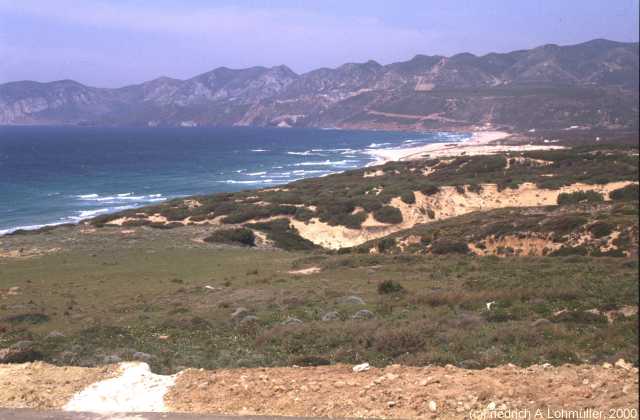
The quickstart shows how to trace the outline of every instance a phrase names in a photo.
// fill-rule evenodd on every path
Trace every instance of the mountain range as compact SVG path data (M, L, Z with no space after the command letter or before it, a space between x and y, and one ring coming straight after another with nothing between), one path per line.
M374 61L344 64L336 68L321 68L299 75L286 66L258 67L237 70L221 67L186 80L163 77L139 84L117 88L95 88L70 80L42 83L31 81L10 82L0 85L0 125L74 124L79 125L133 126L281 126L424 130L435 129L463 130L478 126L513 129L585 127L616 128L638 128L639 44L597 39L572 46L545 45L532 49L478 56L468 53L461 53L450 57L418 55L408 61L382 65Z

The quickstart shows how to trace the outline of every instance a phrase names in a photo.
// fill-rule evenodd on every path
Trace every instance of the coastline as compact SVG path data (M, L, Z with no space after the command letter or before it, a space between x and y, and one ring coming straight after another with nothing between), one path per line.
M539 145L524 144L516 145L499 144L498 141L507 139L513 135L511 133L499 131L478 131L472 133L472 136L467 140L461 142L451 143L436 143L412 148L377 150L372 150L368 152L378 160L367 166L381 165L388 162L397 161L406 161L430 158L455 157L464 155L468 156L484 154L491 154L514 151L545 150L563 149L563 146Z
M438 132L388 132L380 130L354 130L348 133L343 130L321 130L312 128L300 133L281 129L270 129L258 136L253 132L247 133L256 138L244 147L229 142L213 145L207 140L204 144L198 131L182 130L180 135L199 145L201 151L197 168L201 175L199 179L209 181L184 186L181 177L194 176L179 171L171 187L156 185L151 172L147 177L149 182L120 182L102 181L90 186L84 178L77 189L59 185L50 189L45 184L37 194L19 196L26 211L3 219L4 209L0 213L0 237L16 231L36 230L57 225L78 223L98 215L146 205L164 198L186 197L199 194L213 194L219 192L231 192L242 189L257 189L287 184L302 178L312 178L352 169L364 168L377 159L368 152L376 149L402 147L415 147L433 142L458 142L468 138L470 132L460 132L440 137ZM53 127L51 131L55 138L74 139L83 136L86 131L102 135L100 145L128 136L129 129L105 130L98 128L86 128L70 131L63 127ZM170 130L159 144L154 143L154 149L170 150L176 144L167 140L179 134ZM224 130L242 130L242 128L217 129L206 130L207 138L211 135L222 140L235 133ZM167 165L172 168L174 157L153 151L151 159L158 159L157 165ZM113 162L107 160L104 172L110 177L109 167ZM135 148L140 154L148 153L148 148L142 147ZM91 156L92 150L86 151L78 159ZM31 212L31 200L36 200L35 210ZM242 151L245 158L237 159L238 150ZM235 159L238 165L225 165ZM208 154L206 161L202 158L203 154ZM153 132L146 135L158 136ZM142 135L135 129L135 135ZM38 137L44 131L37 131ZM15 138L21 138L18 131ZM114 174L113 179L118 180L118 176ZM22 161L19 156L14 161ZM300 141L304 135L305 141Z
M375 160L364 165L361 167L369 167L383 164L392 161L404 161L425 158L434 158L439 157L498 153L504 151L517 151L559 148L558 146L520 145L507 145L493 144L500 140L508 138L513 134L502 131L477 131L472 133L469 138L461 141L433 143L420 146L401 148L379 149L371 148L363 151ZM92 217L76 217L72 220L68 219L55 221L48 223L33 223L27 226L21 225L0 230L0 237L17 231L28 230L38 230L52 226L68 224L75 224L80 223ZM261 187L256 184L257 189Z

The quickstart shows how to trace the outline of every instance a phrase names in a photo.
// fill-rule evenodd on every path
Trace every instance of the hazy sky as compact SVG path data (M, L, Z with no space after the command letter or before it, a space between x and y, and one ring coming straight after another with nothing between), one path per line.
M345 62L374 59L383 64L410 59L417 53L449 55L467 51L478 54L534 47L546 43L571 44L601 37L621 41L638 41L639 0L271 0L181 0L0 0L0 82L28 79L42 81L73 79L90 85L110 87L140 82L163 75L179 78L187 78L220 66L239 68L257 65L268 66L286 64L298 73L320 67L334 67Z

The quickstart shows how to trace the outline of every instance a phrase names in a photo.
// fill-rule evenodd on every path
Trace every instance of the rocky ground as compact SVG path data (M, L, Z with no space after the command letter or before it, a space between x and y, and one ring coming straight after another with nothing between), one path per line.
M573 412L592 417L597 411L605 418L613 418L616 409L625 418L637 418L638 392L638 369L621 360L613 365L535 365L525 368L509 365L479 370L472 370L446 366L413 367L392 365L382 368L338 364L330 366L208 370L188 369L178 374L174 385L164 396L165 405L160 411L250 415L379 418L476 418L480 416L515 415L516 409L520 418L534 418L538 409L542 418L568 418ZM99 369L58 367L41 363L0 366L0 407L17 407L43 409L63 407L72 396L93 381L110 378L121 371L114 365ZM120 389L122 395L130 392L125 389ZM129 397L143 399L140 394Z

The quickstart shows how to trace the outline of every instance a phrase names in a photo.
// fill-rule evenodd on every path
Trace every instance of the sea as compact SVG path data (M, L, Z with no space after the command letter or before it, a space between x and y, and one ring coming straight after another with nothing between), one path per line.
M471 133L363 131L328 129L270 128L235 127L231 128L133 128L18 126L0 126L0 235L19 229L35 229L48 225L73 223L102 214L161 202L175 197L269 187L305 178L323 176L374 164L376 150L415 147L426 144L460 142L469 138Z

